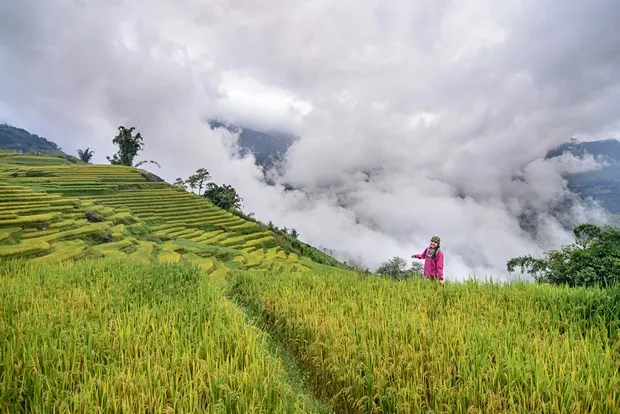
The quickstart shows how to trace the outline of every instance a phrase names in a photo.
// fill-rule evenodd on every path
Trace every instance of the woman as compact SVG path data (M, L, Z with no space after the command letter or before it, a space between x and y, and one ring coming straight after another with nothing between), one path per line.
M440 249L440 238L434 235L431 239L430 246L425 249L421 254L414 254L410 257L425 260L424 269L424 276L432 280L438 279L442 283L444 282L443 273L444 257L443 253Z

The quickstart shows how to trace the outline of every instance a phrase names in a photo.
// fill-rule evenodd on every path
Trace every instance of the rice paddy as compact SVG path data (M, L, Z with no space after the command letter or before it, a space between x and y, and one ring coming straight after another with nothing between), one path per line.
M485 285L476 283L439 285L421 279L401 282L374 278L360 279L354 275L333 272L310 277L300 274L282 273L266 274L258 277L238 272L232 282L232 290L238 299L262 315L274 334L295 354L308 375L311 389L338 412L349 413L374 412L524 412L619 412L620 405L620 290L613 292L520 284L503 286ZM593 303L606 303L599 307L587 307Z
M143 262L148 259L154 262L197 262L192 253L209 260L197 261L204 271L213 271L231 266L243 269L247 259L226 264L232 257L225 255L214 256L213 246L240 250L234 255L246 255L244 248L253 247L252 268L272 268L272 260L287 260L286 255L272 256L261 245L272 247L277 244L272 234L257 223L249 221L216 207L206 199L160 181L151 181L145 172L136 168L109 165L71 164L59 158L40 156L23 156L0 152L0 228L17 229L11 233L0 231L0 258L37 258L54 262L95 257L130 258ZM183 241L192 241L191 249L181 244L161 248L140 246L138 242ZM127 240L142 252L148 250L147 256L119 247ZM301 262L304 258L296 258L296 270L310 270ZM88 220L87 213L99 217L94 223ZM79 239L85 243L66 244ZM220 267L213 265L218 261L224 261Z
M125 260L107 259L57 264L18 261L0 264L0 412L120 412L293 413L314 413L325 412L309 393L299 391L291 380L279 355L273 352L268 336L250 324L242 311L222 296L222 287L208 278L198 268L179 265L143 265Z
M424 280L395 281L373 277L361 278L352 272L323 265L284 249L267 227L218 208L204 198L155 180L137 168L102 165L71 164L59 158L16 155L0 151L0 412L197 412L220 413L415 413L444 412L481 413L620 412L620 290L574 289L526 284L499 285L470 283L438 285Z

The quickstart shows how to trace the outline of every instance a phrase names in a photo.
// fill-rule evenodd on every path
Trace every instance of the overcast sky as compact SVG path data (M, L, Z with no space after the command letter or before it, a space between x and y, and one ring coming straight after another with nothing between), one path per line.
M87 146L95 150L94 162L102 162L116 150L111 141L118 125L134 125L145 138L146 149L138 158L159 160L163 168L146 167L169 181L206 166L216 182L233 184L244 198L244 209L262 220L297 229L304 241L338 250L372 268L394 255L407 257L422 250L434 234L442 236L448 280L461 280L472 274L505 278L505 260L571 241L570 237L548 213L550 207L569 196L559 173L597 166L590 160L542 161L545 151L569 138L592 139L620 136L620 39L617 28L620 2L611 0L523 0L519 1L467 0L376 1L372 0L311 1L95 0L4 0L0 2L0 120L54 140L69 154ZM236 137L208 129L204 119L217 115L231 117L254 127L288 130L302 137L291 150L280 181L307 188L305 194L264 185L252 160L231 157ZM539 221L535 239L521 232L515 217L526 212ZM600 219L597 209L576 204L569 214L577 221Z

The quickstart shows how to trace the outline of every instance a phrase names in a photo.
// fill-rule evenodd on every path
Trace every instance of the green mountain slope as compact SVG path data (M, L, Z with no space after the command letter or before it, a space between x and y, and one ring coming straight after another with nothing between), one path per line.
M326 265L344 266L332 258L298 241L293 243L256 221L248 220L217 207L202 197L161 181L153 181L151 175L137 168L110 165L72 164L63 159L47 156L27 156L4 151L0 153L0 258L26 257L38 261L60 261L93 257L125 258L142 262L174 263L179 262L195 263L207 272L222 275L233 269L265 269L277 271L304 271ZM306 251L314 260L305 256Z
M62 158L74 163L80 161L76 158L63 152L57 144L47 139L31 133L23 129L6 124L0 124L0 149L16 153L29 155L43 154Z

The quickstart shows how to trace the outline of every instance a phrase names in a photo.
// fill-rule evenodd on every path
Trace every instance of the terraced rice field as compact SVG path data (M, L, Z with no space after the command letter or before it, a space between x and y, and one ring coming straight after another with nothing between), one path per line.
M308 270L312 263L305 258L287 256L267 229L213 205L204 198L157 180L147 173L136 168L109 165L71 164L60 158L37 156L24 156L0 151L0 258L25 257L40 260L61 261L95 257L128 258L144 262L149 261L164 263L188 262L196 264L206 271L222 275L230 269L268 269L279 268L298 271ZM87 211L101 217L102 222L90 222L86 216Z

